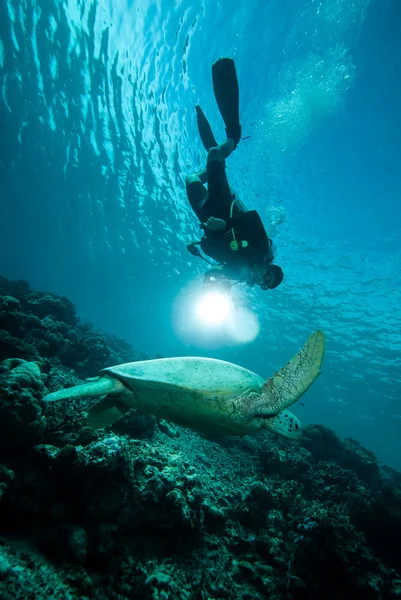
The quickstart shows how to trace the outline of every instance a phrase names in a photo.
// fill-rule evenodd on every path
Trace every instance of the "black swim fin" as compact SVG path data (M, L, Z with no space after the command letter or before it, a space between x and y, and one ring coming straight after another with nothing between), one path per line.
M239 85L234 60L229 58L222 58L215 62L212 67L212 74L214 94L222 117L226 127L226 132L227 138L232 138L236 147L240 140L242 131L239 119Z
M213 132L209 123L207 119L200 106L198 105L194 108L196 109L198 130L203 144L206 150L209 151L209 149L218 145L215 139Z

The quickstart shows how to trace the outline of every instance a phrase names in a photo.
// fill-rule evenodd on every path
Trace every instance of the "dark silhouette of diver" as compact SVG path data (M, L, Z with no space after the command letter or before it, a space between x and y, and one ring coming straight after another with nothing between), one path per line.
M250 286L258 285L264 290L276 288L283 281L283 270L273 263L274 258L272 241L268 237L259 214L254 210L249 211L229 186L225 169L225 161L237 146L241 138L241 126L239 120L239 86L234 61L228 58L222 58L212 65L213 89L218 106L226 127L227 140L218 146L209 123L200 106L196 106L198 128L203 144L208 152L206 170L186 176L186 191L191 206L201 224L204 234L201 240L189 244L187 248L193 255L198 256L212 264L203 254L215 260L218 264L205 274L205 281L235 280L246 283Z

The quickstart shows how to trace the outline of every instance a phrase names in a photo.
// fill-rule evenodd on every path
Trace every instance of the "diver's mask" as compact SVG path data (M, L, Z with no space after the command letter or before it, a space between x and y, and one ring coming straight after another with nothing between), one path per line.
M260 284L260 288L264 291L268 290L274 280L274 276L270 269L269 268L263 277L262 281Z

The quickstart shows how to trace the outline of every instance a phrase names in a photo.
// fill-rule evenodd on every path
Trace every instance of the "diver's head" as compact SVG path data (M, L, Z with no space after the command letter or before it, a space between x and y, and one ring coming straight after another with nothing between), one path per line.
M263 290L274 289L280 285L283 279L283 273L282 269L277 265L271 264L267 266L261 282L260 283L260 288Z

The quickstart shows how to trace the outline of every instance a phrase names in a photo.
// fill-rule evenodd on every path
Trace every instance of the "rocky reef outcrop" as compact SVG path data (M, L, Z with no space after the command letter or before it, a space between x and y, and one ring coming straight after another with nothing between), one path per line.
M197 599L378 600L401 598L401 474L378 463L374 455L353 440L342 440L330 429L318 425L307 427L297 442L264 433L243 439L207 437L132 410L109 430L95 431L88 426L86 415L92 400L45 404L45 393L77 383L108 365L148 358L125 342L95 330L93 326L81 323L70 300L32 290L25 282L11 282L0 278L0 597L5 600L51 598L65 600Z

